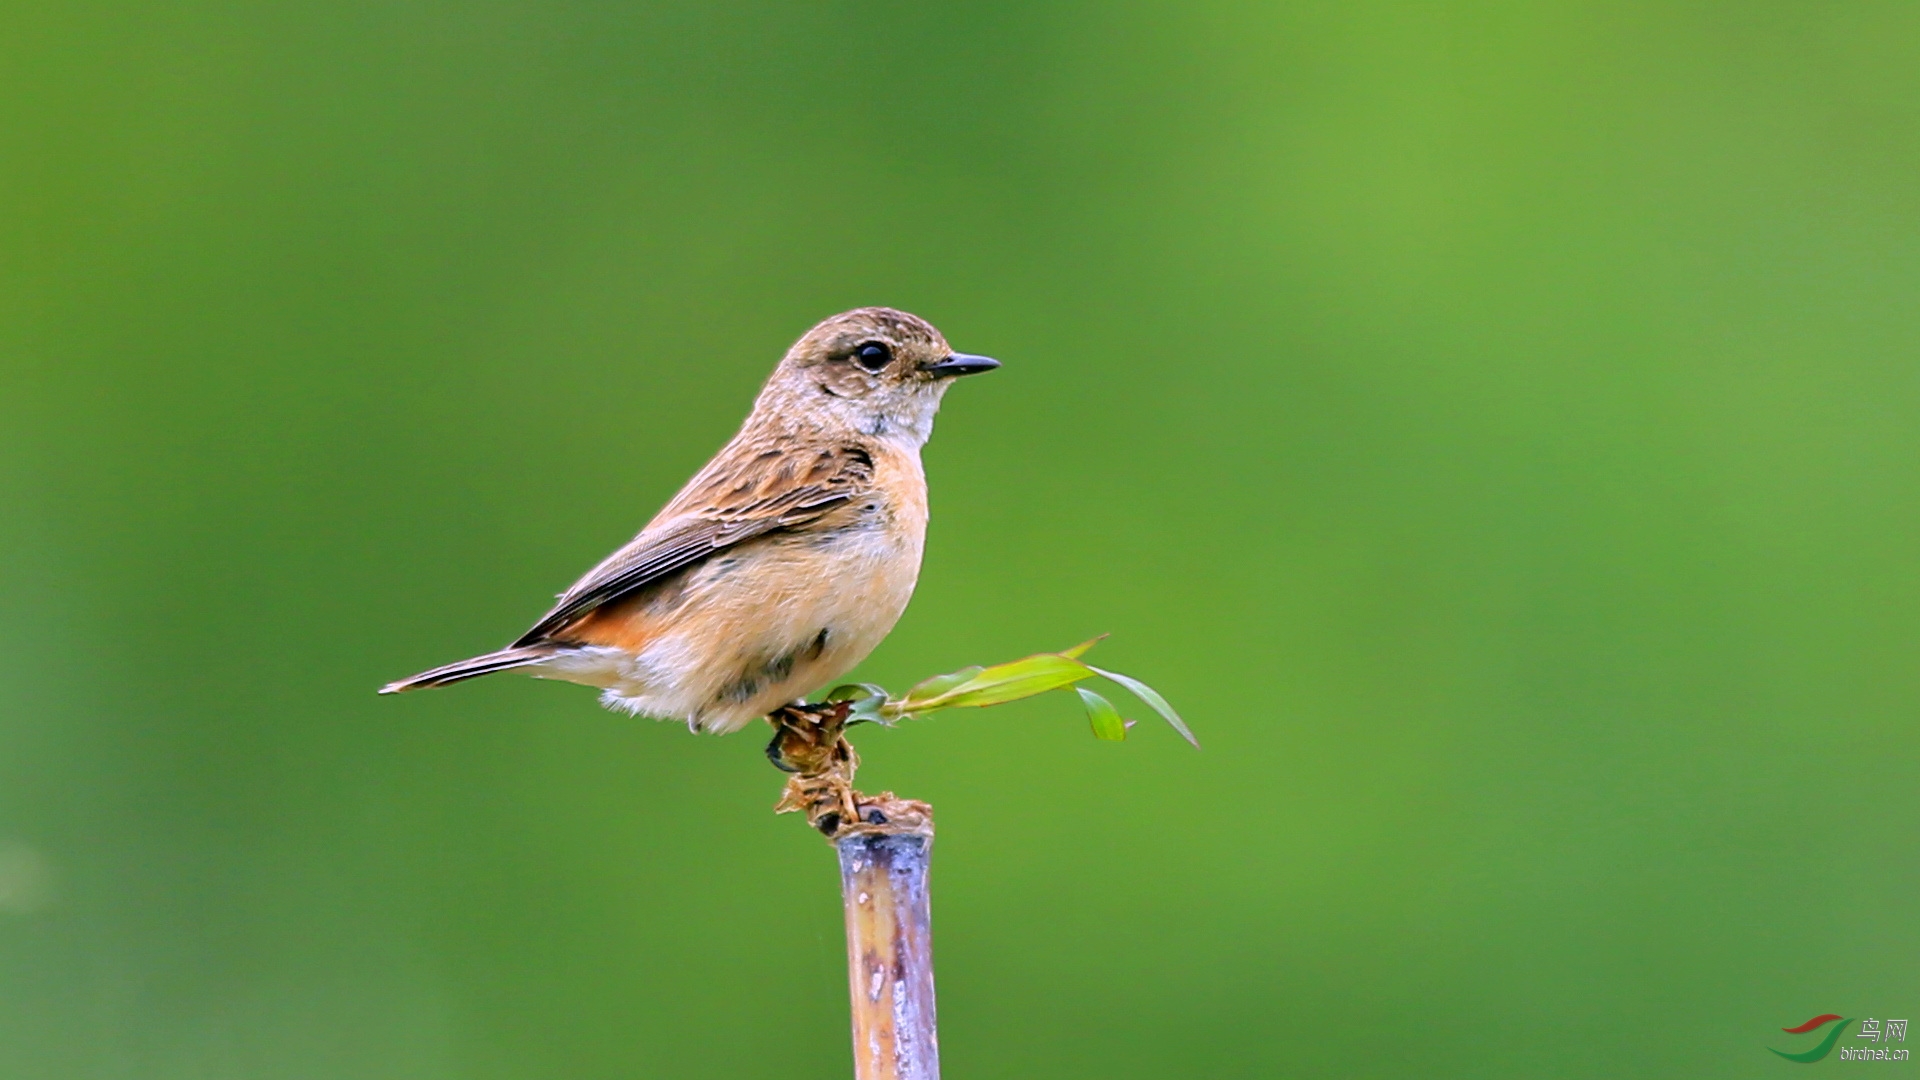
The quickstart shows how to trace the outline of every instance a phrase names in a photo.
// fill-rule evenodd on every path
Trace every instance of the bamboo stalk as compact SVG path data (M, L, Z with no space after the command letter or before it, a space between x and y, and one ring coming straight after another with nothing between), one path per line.
M837 839L848 945L848 967L856 1080L939 1080L938 1045L931 944L929 873L932 827L929 817L917 824L858 825Z
M769 717L777 731L767 753L773 764L793 774L775 812L804 812L812 826L834 842L839 857L848 949L848 972L856 1080L939 1080L938 1046L931 944L929 875L933 828L931 806L885 792L870 798L851 788L859 759L843 735L848 709L844 702L814 706L792 705Z

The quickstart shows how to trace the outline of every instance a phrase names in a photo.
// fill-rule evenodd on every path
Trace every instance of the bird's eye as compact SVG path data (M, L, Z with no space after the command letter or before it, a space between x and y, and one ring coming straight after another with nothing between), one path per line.
M879 342L868 342L856 349L852 358L864 369L870 372L877 372L886 367L892 358L890 349L886 344Z

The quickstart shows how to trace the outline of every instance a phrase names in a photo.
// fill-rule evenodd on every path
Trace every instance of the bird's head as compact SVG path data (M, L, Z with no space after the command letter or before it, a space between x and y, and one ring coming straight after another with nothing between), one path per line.
M894 438L920 445L929 437L942 394L957 377L988 371L1001 366L995 359L953 352L939 331L924 320L900 310L869 306L833 316L813 327L788 351L759 397L756 411L777 410L796 419L810 415L872 436Z

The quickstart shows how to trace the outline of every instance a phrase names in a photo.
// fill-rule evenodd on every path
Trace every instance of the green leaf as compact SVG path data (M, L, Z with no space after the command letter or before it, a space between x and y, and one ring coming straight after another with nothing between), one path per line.
M837 686L828 692L823 700L827 702L854 701L868 697L877 696L884 700L888 697L888 693L883 687L869 683L851 683Z
M873 694L854 701L846 721L849 726L865 722L879 723L884 726L891 726L896 718L887 714L882 708L888 703L884 694Z
M967 683L948 692L941 707L978 707L1010 702L1071 685L1094 675L1092 669L1083 663L1058 654L1038 654L1031 657L988 668Z
M903 700L930 700L953 688L965 683L981 673L984 669L979 665L973 665L950 673L931 677L910 688Z
M1125 740L1128 724L1113 705L1107 699L1095 692L1084 687L1075 687L1085 706L1095 738L1111 741Z
M951 707L982 707L1021 699L1073 684L1094 675L1093 669L1074 659L1055 653L1044 653L978 670L965 680L955 683L942 682L938 693L926 694L927 684L922 684L894 705L896 711L916 713Z
M1161 715L1183 737L1197 749L1201 745L1167 700L1151 687L1139 680L1123 674L1089 666L1089 670L1121 684Z
M1078 645L1066 650L1062 650L1059 655L1072 659L1077 659L1109 635L1103 633Z

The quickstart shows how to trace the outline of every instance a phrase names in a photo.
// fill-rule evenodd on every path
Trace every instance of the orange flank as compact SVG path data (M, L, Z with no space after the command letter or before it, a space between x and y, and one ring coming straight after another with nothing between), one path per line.
M582 644L616 647L636 656L659 633L658 620L646 610L648 597L641 595L601 607L591 612L556 636Z

